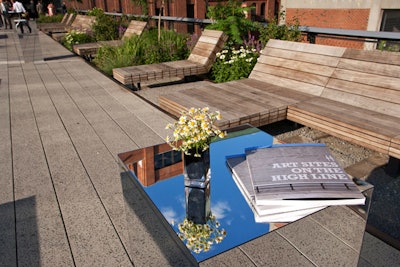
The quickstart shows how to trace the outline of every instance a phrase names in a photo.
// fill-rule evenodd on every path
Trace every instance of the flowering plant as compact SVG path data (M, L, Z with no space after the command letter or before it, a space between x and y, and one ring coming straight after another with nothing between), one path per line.
M212 67L212 74L216 83L225 82L238 79L247 78L257 61L259 55L259 51L255 48L250 48L250 46L242 46L238 49L234 48L235 47L225 49L220 52L216 54L217 57L215 62Z
M220 243L225 237L227 233L226 233L225 229L219 229L220 223L216 219L216 217L212 215L208 221L204 224L196 224L191 221L185 218L184 221L178 225L179 232L178 235L181 240L185 242L186 246L191 250L196 253L200 253L202 251L208 251L213 243Z
M72 30L67 33L66 34L62 40L62 44L68 49L72 51L73 45L78 44L86 43L95 41L94 40L94 39L88 31L74 30Z
M188 112L182 112L182 113L178 121L174 123L169 123L166 127L166 129L174 129L173 134L173 138L167 135L166 141L173 149L182 151L186 154L190 154L189 150L195 149L195 154L193 156L200 157L199 152L207 150L211 141L211 137L217 136L220 138L225 138L226 133L214 127L214 122L222 118L219 111L213 112L209 112L209 107L201 108L195 108L191 107Z

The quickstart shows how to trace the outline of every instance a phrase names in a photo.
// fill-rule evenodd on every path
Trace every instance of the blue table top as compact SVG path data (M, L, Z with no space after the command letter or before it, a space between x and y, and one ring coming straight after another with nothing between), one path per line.
M258 146L272 146L273 142L273 137L258 129L250 127L246 129L233 132L229 134L227 138L214 142L210 146L211 169L210 192L210 199L211 211L219 225L218 230L224 229L226 233L225 238L219 244L213 243L208 251L198 253L191 251L192 254L198 262L202 261L265 234L277 226L269 223L257 223L254 218L254 214L235 183L230 170L226 164L226 157L233 155L242 154L246 148ZM183 174L180 174L173 177L160 181L148 186L142 186L143 190L151 200L172 228L174 232L179 233L178 225L183 222L186 216L185 188ZM125 168L133 177L137 178L135 172L130 168ZM120 158L122 162L126 165L127 152L124 152L124 160Z

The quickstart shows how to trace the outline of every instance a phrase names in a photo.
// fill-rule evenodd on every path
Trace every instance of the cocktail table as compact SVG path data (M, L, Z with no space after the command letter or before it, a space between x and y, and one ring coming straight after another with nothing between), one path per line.
M246 148L258 146L272 146L273 142L272 136L256 128L249 126L242 126L237 128L229 130L228 138L213 142L210 149L211 167L211 178L209 187L194 193L195 197L195 205L201 210L210 209L215 220L210 224L222 233L223 238L221 242L213 242L208 251L191 249L191 253L197 262L200 262L265 234L286 224L283 223L257 223L254 218L254 214L235 183L231 173L226 164L226 156L239 154L243 153ZM190 193L184 184L182 156L180 152L173 151L166 143L154 146L122 153L119 156L122 172L127 172L149 199L156 210L166 223L166 230L171 233L171 238L176 239L178 243L181 242L178 236L181 232L178 225L185 221L188 211L187 206L190 201ZM220 241L214 235L214 241ZM183 240L186 244L188 240Z

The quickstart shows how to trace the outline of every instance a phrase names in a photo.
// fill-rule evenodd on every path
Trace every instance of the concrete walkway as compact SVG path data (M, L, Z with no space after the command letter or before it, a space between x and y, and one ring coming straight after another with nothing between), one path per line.
M36 30L32 23L33 33L20 35L14 30L0 32L0 266L192 266L192 262L167 235L146 201L128 178L120 174L117 158L118 153L163 142L166 135L165 125L173 119L106 77L46 35ZM375 254L370 252L359 261L359 253L363 245L365 221L347 207L332 207L201 263L201 266L355 266L374 266ZM385 266L394 266L399 263L400 255L385 246ZM379 242L367 234L366 239ZM383 262L378 259L376 266Z

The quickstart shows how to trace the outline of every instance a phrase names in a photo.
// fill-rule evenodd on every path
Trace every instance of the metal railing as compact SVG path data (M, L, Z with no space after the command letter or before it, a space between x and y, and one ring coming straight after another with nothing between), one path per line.
M347 37L356 38L363 38L374 39L385 40L400 41L400 32L387 32L375 31L353 30L338 29L328 28L310 27L306 26L300 26L300 30L308 35L314 35L312 36L323 35L330 35Z
M303 34L307 36L307 41L311 43L315 43L317 37L329 38L347 40L355 41L378 44L381 41L385 41L400 46L400 32L367 31L361 30L349 30L345 29L325 28L304 26L300 26L299 29ZM175 23L183 23L197 25L205 25L213 23L213 21L209 19L202 19L181 17L161 16L161 20L165 22ZM160 16L149 16L126 14L128 16L141 19L145 19L158 20ZM124 15L120 13L105 12L105 14L117 17ZM86 10L82 10L79 12L85 13L88 11Z

